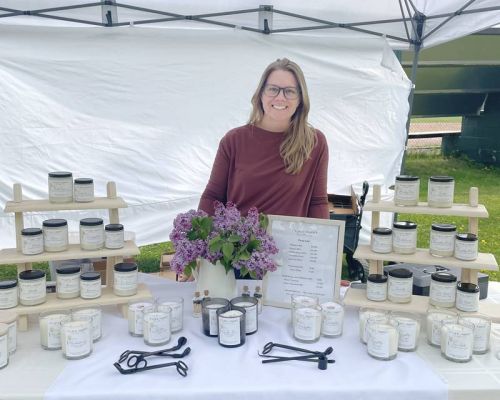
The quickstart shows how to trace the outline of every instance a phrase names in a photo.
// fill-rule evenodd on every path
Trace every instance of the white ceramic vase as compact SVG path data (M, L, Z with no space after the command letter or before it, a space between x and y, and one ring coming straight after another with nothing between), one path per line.
M209 290L209 297L215 297L224 298L229 300L237 296L237 290L236 281L233 268L227 274L224 267L218 260L215 265L205 259L201 259L199 265L193 273L196 283L196 290L203 294L204 290Z

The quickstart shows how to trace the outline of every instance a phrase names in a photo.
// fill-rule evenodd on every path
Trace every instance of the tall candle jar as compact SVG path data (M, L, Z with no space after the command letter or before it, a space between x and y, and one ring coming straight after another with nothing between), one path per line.
M81 274L79 278L80 290L80 297L83 299L92 299L99 298L102 293L101 276L100 272L94 271L89 271Z
M473 354L483 354L488 353L490 346L491 319L484 315L478 315L476 316L461 316L458 323L463 324L464 321L473 325Z
M431 226L429 251L431 255L439 257L449 257L453 256L455 245L456 226L453 224L449 224L433 223Z
M90 324L92 341L97 342L102 336L102 311L100 305L93 305L91 306L84 306L76 308L71 311L71 316L73 321L88 321Z
M455 258L466 261L472 261L476 259L478 255L478 238L476 234L470 233L462 233L455 236L455 241L454 254Z
M52 203L68 203L73 201L73 178L71 172L61 171L57 171L55 172L49 172L48 177L48 185L49 201Z
M451 273L442 271L439 271L431 274L431 278L429 296L429 303L434 306L439 307L449 308L455 306L456 290L456 285L457 277Z
M18 284L17 280L7 280L3 281L0 281L0 309L7 309L15 307L18 305Z
M230 310L230 305L229 300L221 298L204 298L202 302L202 316L203 332L206 336L217 337L218 335L218 327L217 310L221 309L220 313L221 312Z
M143 335L145 344L152 346L160 346L169 342L171 338L171 308L167 306L163 306L161 310L150 310L144 313L144 324L143 328L144 330Z
M42 229L38 228L26 228L21 230L21 243L22 253L25 255L34 255L42 253L44 249L43 236Z
M448 208L452 207L454 198L454 178L450 176L431 176L428 181L428 207L444 208Z
M78 178L74 180L74 202L90 202L94 201L94 184L93 179L89 178Z
M43 349L48 350L58 350L62 348L61 339L61 334L62 324L71 321L71 316L69 312L65 310L53 310L46 312L42 312L39 317L40 342Z
M394 252L400 254L413 254L416 252L417 238L417 224L413 222L409 221L398 221L393 223L393 232L392 236L393 240L392 247Z
M79 321L72 321L64 323L61 330L61 338L62 352L64 357L69 360L75 360L82 359L90 355L93 349L92 332L90 322L86 320L81 320Z
M45 272L41 270L26 270L19 273L18 286L19 284L19 301L21 305L30 306L41 304L46 301L46 279Z
M412 298L413 282L413 274L410 270L403 268L398 268L389 271L388 282L388 297L389 301L396 303L406 303L410 302Z
M304 343L312 343L318 341L321 335L322 321L322 308L318 305L316 306L296 306L293 310L294 315L293 336L297 341Z
M43 232L44 250L47 252L59 252L64 251L68 249L68 225L66 219L51 219L43 221Z
M473 325L465 321L460 324L456 322L451 322L443 321L441 331L441 355L448 360L461 363L470 361L472 359L474 334L473 333Z
M396 176L395 183L395 190L394 201L395 205L402 206L417 206L419 201L419 197L420 181L419 177L415 176L404 175Z
M392 235L392 231L390 228L378 227L373 229L371 237L371 241L370 243L372 251L378 253L388 253L392 252L392 242L393 240Z
M375 320L368 319L367 324L367 351L370 356L378 360L387 361L395 359L397 355L398 347L398 322L393 320L392 324L385 323L381 323Z
M392 312L390 318L392 324L397 326L398 334L398 351L411 352L416 350L418 345L420 329L420 317L416 314L400 312ZM393 324L396 320L397 325Z
M256 298L244 296L234 298L230 302L231 308L236 307L245 308L245 331L246 335L250 335L255 333L258 329L258 301Z
M80 266L74 265L76 266L72 266L60 267L56 268L56 294L58 298L63 299L70 299L78 297L80 294Z
M7 337L8 327L6 324L0 323L0 369L2 369L7 366L9 362L8 341Z
M105 227L105 247L109 249L118 249L124 247L124 228L122 224L107 224Z
M369 319L376 320L381 323L389 323L389 318L388 313L384 311L367 308L360 308L359 313L359 336L362 343L365 344L367 343L367 336L366 323Z
M217 310L218 326L218 341L221 346L226 347L238 347L244 344L246 340L245 317L245 308L241 307L234 307L234 309L228 310L221 308Z
M137 293L138 281L138 269L136 263L119 263L114 266L114 283L113 290L115 295L120 296L132 296Z
M104 226L102 218L86 218L80 220L80 246L82 250L98 250L104 248Z
M344 308L340 303L333 301L321 303L322 315L322 323L321 334L326 337L338 337L342 335L343 330L344 312Z
M427 314L426 321L426 334L427 342L432 346L437 347L441 347L441 327L443 321L458 322L458 314L452 311L440 309L430 309Z
M163 309L167 307L171 309L170 326L171 332L174 333L181 331L183 327L184 303L184 299L179 296L172 296L164 298L159 298L158 311L162 311Z
M130 335L138 337L143 336L144 330L143 331L144 314L147 312L153 311L154 307L153 303L144 301L135 301L129 303L127 316L128 320L128 330Z
M367 299L373 301L385 301L387 298L387 283L388 279L387 276L380 274L370 274L367 278L367 282L366 291Z
M13 311L0 311L0 324L4 324L8 326L7 339L7 343L9 355L15 353L17 348L17 313Z
M480 291L478 285L472 283L458 282L457 286L456 299L456 308L461 311L468 312L477 312L479 307L479 303Z

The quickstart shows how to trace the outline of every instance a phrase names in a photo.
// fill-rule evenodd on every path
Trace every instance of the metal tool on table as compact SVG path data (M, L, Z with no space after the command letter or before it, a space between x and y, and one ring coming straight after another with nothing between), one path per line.
M268 360L262 360L262 363L270 363L288 361L302 361L317 362L319 369L323 370L327 369L328 364L336 361L332 359L328 359L328 355L333 354L333 348L331 347L326 348L323 352L306 349L272 342L268 342L264 347L262 353L258 353L259 356L269 358ZM279 356L273 356L268 354L274 348L278 348L295 351L307 354L305 355L291 357Z

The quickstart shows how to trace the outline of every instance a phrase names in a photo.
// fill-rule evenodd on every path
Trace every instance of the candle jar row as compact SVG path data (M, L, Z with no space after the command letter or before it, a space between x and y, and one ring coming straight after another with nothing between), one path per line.
M388 300L395 303L407 303L411 301L413 288L413 273L409 270L405 268L397 268L389 271L388 276L380 274L370 274L367 278L367 289L366 291L367 299L373 301L383 301Z
M92 178L78 178L73 181L73 175L71 172L61 171L56 171L54 172L49 172L48 177L48 187L49 201L52 203L69 203L74 201L77 202L90 202L94 201L94 183Z
M428 194L427 198L429 207L444 208L448 208L452 207L454 198L454 178L449 176L431 176L428 181ZM418 176L401 175L396 177L394 201L395 205L402 206L417 206L419 201L420 184L420 180Z

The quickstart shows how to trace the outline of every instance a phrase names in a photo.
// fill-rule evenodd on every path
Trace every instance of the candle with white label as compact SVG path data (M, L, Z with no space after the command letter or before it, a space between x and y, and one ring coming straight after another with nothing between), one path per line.
M321 335L322 317L322 310L320 306L296 306L293 310L293 337L297 340L304 343L310 343L318 341Z
M441 338L441 353L443 357L451 361L458 362L469 362L472 358L474 333L473 332L473 326L470 322L463 321L460 324L454 321L442 321Z
M321 304L323 320L322 327L322 335L328 337L337 337L342 335L344 315L344 311L343 307L340 303L334 302L326 302Z
M490 343L491 321L487 316L483 315L476 315L474 316L461 316L458 323L463 324L464 320L467 323L472 324L474 337L473 344L473 354L484 354L488 352L490 347Z
M359 336L362 343L367 344L367 338L366 323L369 318L375 319L376 318L379 322L384 323L389 323L389 318L387 312L383 311L366 308L361 308L359 311Z
M258 331L258 299L246 296L244 297L238 297L231 300L231 308L236 307L245 308L245 331L248 336Z
M373 319L368 319L366 324L367 328L367 352L372 357L379 360L393 360L397 356L399 336L398 331L398 324L396 320L391 324L381 323Z
M426 323L426 330L427 342L432 346L437 347L441 347L441 327L443 321L458 322L458 314L452 311L443 310L437 309L430 309L427 314Z
M131 336L143 336L143 323L144 313L147 312L152 311L154 307L153 303L142 301L138 301L129 303L128 308L128 330Z
M183 305L184 301L182 297L176 296L171 297L161 298L159 300L158 311L163 311L163 307L167 307L171 309L171 313L170 328L172 333L174 333L182 330L183 326Z
M72 310L72 320L75 321L83 320L89 322L91 327L91 333L93 342L97 341L101 338L102 334L102 312L100 306L95 305L93 306L86 306Z
M400 351L411 352L416 350L418 343L419 334L420 330L420 318L416 314L408 313L397 312L393 312L390 317L390 321L393 325L397 326L398 332L398 350ZM397 321L397 325L393 323Z
M230 304L227 299L219 298L205 298L202 302L202 317L203 331L206 336L217 337L218 335L218 329L217 310L221 309L227 311L230 309Z
M226 347L238 347L244 344L246 339L245 326L245 314L246 310L245 308L235 307L236 308L228 311L221 308L217 311L218 325L218 341L221 346Z
M70 321L71 317L68 311L60 310L53 310L55 311L45 312L40 314L39 320L40 340L42 348L46 350L56 350L61 349L61 334L62 324Z
M144 314L143 331L144 341L147 345L154 346L158 346L163 345L169 342L171 338L171 321L172 309L169 307L164 305L161 311L152 310Z
M85 321L74 321L63 323L61 331L61 338L62 352L64 357L69 360L75 360L84 358L90 355L93 350L91 328L89 321Z

